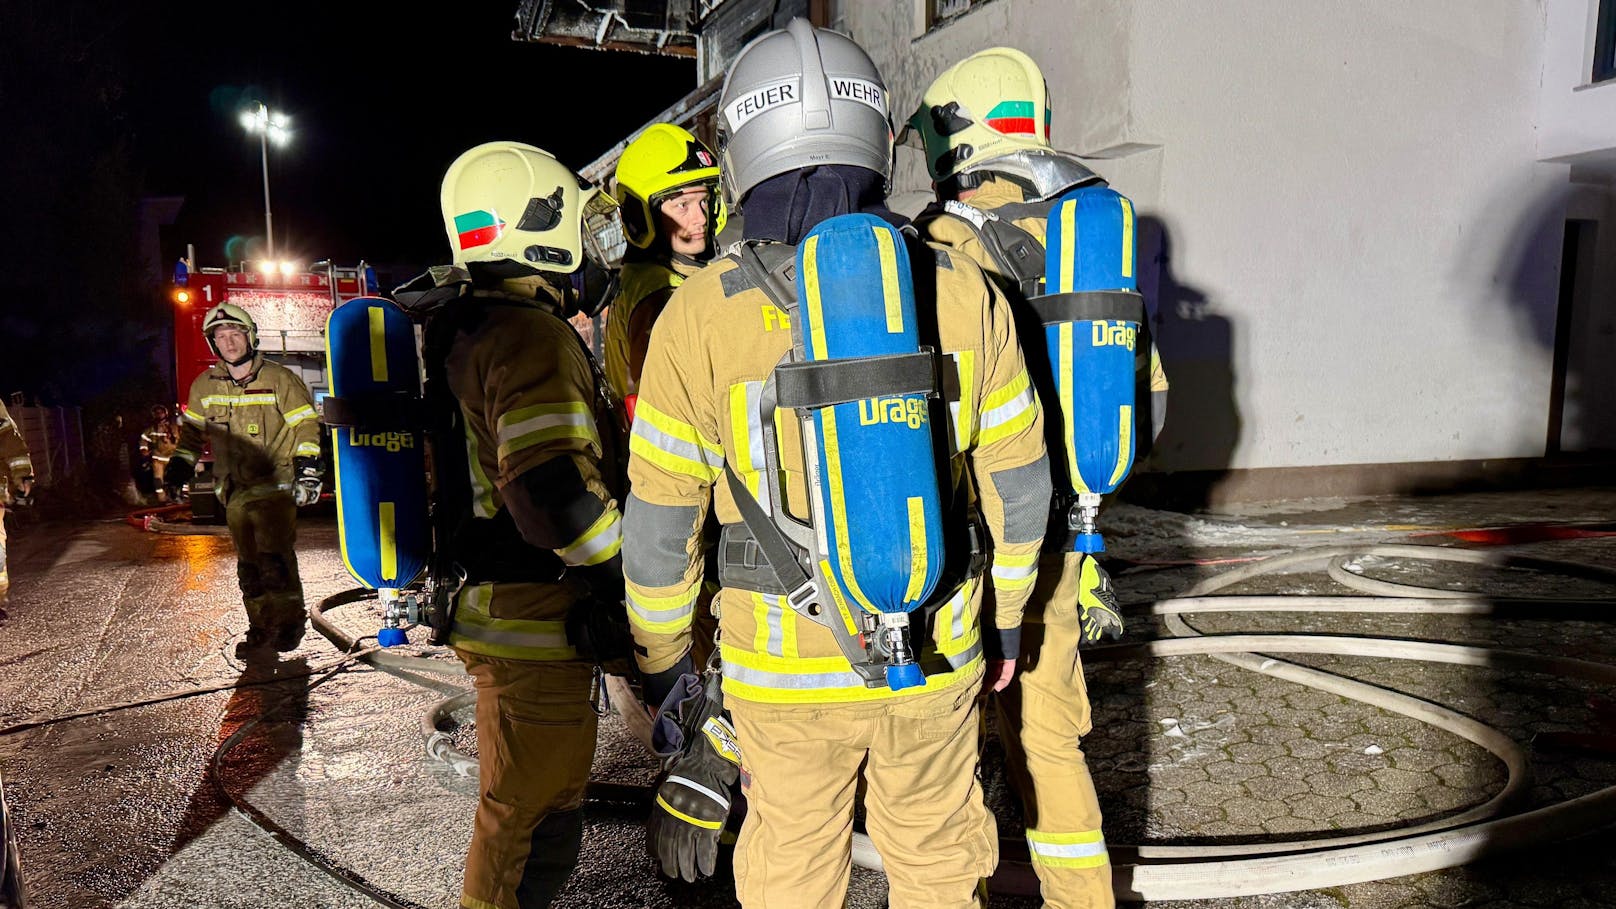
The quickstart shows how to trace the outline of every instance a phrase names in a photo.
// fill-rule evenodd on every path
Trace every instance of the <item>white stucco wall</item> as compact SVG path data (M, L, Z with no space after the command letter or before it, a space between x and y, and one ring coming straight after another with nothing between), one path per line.
M900 120L935 74L972 51L1000 43L1022 47L1043 65L1055 103L1055 144L1080 154L1134 200L1141 219L1141 262L1157 262L1159 273L1140 280L1160 310L1159 342L1175 389L1157 466L1173 469L1281 467L1534 456L1544 451L1563 222L1570 197L1567 164L1540 162L1538 125L1545 54L1546 9L1528 0L1378 0L1348 4L1283 4L1267 0L1184 3L1177 0L997 0L928 35L917 37L912 3L841 3L837 24L869 48L892 87ZM919 155L901 154L896 180L898 208L914 211L928 187ZM1166 234L1166 262L1155 236Z

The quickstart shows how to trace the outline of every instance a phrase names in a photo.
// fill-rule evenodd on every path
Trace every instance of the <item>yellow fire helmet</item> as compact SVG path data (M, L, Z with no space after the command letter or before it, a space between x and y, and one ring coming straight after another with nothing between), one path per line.
M205 314L202 329L208 344L216 357L222 357L213 339L214 330L223 325L235 325L246 333L249 347L249 355L258 349L258 339L255 322L251 315L238 306L227 303L219 303Z
M924 92L920 106L907 123L909 128L920 135L930 176L939 184L996 158L1022 151L1049 151L1049 128L1051 116L1046 82L1039 67L1027 54L1010 47L996 47L977 52L944 71Z
M512 276L542 272L572 273L582 265L584 248L582 233L585 196L593 197L592 187L548 152L520 142L496 141L476 146L460 155L447 170L441 188L441 209L455 264L466 265L476 263L499 266L501 272Z
M709 211L707 225L708 249L712 250L715 236L725 227L726 215L720 185L720 171L715 155L691 133L675 124L657 123L649 126L623 151L616 168L615 177L625 235L628 242L641 249L651 246L656 234L656 208L668 197L693 185L707 186L709 192Z

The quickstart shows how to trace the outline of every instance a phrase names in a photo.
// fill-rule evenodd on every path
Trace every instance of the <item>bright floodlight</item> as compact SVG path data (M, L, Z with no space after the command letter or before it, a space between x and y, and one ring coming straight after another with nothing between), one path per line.
M292 275L296 269L296 264L292 261L288 260L280 263L279 267L282 274L288 276Z
M277 263L272 260L265 260L260 263L260 268L261 272L267 275L273 275L277 270Z

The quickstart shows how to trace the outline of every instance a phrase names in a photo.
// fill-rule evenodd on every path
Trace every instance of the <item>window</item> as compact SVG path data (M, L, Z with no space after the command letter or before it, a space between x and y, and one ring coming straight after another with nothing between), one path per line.
M925 0L925 30L928 31L945 26L957 18L973 10L981 7L992 0ZM1616 3L1616 0L1604 0L1609 3Z
M1616 0L1600 0L1595 34L1594 57L1591 78L1592 83L1616 78Z

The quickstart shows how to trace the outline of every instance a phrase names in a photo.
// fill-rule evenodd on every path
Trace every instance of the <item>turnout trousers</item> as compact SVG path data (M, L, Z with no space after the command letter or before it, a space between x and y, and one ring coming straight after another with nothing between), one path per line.
M249 622L248 643L268 643L283 651L295 649L302 637L306 626L306 612L295 552L297 511L292 493L278 488L261 492L256 489L234 491L226 498L225 511L226 521L236 550L238 580Z
M544 662L493 658L455 648L475 683L477 698L475 707L480 790L460 903L462 909L540 909L549 905L577 863L583 833L582 805L594 752L597 718L589 703L593 665L575 661Z
M1101 811L1080 740L1093 726L1079 650L1080 630L1077 607L1080 562L1078 553L1041 555L1038 579L1023 632L1023 652L1014 682L995 696L999 727L1011 779L1024 807L1029 851L1047 909L1108 909L1115 906L1109 860L1101 828ZM1043 603L1042 617L1033 611Z
M812 704L764 704L727 698L743 754L742 784L748 808L735 849L736 896L745 909L839 909L844 906L850 874L854 810L861 772L866 786L863 796L868 834L882 858L890 884L891 909L968 909L983 906L983 883L998 861L997 826L985 807L977 774L980 670L953 685L930 693L858 703Z

